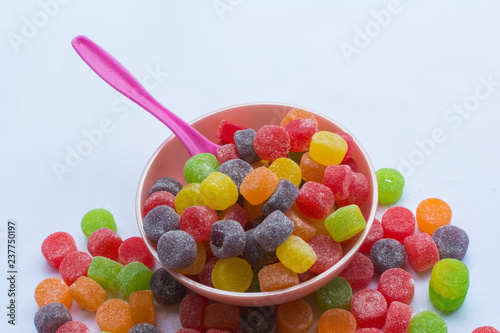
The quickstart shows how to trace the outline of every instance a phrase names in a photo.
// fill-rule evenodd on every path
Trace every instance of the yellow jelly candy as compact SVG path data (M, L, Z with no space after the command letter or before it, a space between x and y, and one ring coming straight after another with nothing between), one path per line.
M219 172L212 172L204 179L200 185L200 191L201 197L204 203L215 210L224 210L230 206L234 205L238 199L238 190L236 185L229 176Z
M243 259L236 257L232 257L227 259L219 259L215 265L212 272L212 282L215 288L230 291L239 292L243 292L247 290L252 282L253 274L252 269L249 263Z
M178 193L175 198L175 208L176 212L180 215L186 208L192 206L205 205L200 193L200 183L192 183L184 186Z
M288 180L297 186L299 186L301 182L302 176L301 167L300 169L299 165L292 160L288 158L278 158L273 162L269 168L278 178L279 180L286 179Z
M316 259L316 255L314 251L310 245L298 236L291 235L286 241L277 248L276 252L277 256L281 263L291 270L297 273L304 273L315 263Z
M336 134L331 132L325 131L321 131L314 134L312 138L309 152L309 156L318 163L326 166L331 165L339 165L342 161L347 151L348 147L347 143L343 138Z
M204 242L201 242L197 243L197 253L195 258L192 264L185 268L181 268L175 269L180 273L186 275L198 275L203 269L205 265L207 256L206 253L206 249L203 243Z

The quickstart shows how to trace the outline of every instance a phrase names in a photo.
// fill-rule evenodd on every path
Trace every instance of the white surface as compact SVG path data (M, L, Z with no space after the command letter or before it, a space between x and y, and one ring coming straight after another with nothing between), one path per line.
M176 1L61 1L48 17L37 1L1 1L0 13L1 76L0 217L1 222L0 295L2 332L33 332L33 317L37 309L33 296L34 288L44 278L59 274L47 265L39 250L45 235L62 230L73 234L80 249L86 249L85 238L78 227L83 214L92 208L105 207L115 215L122 238L138 235L134 214L135 189L144 164L170 131L148 113L126 103L119 94L105 84L80 59L69 44L74 36L84 33L108 50L139 78L149 82L153 95L187 121L218 108L241 103L276 101L308 107L336 119L354 133L368 151L376 168L391 167L403 169L406 175L405 193L399 204L414 211L421 200L436 196L448 202L454 211L452 223L468 231L471 246L464 260L470 270L471 285L465 304L457 312L443 315L450 332L469 332L482 325L500 326L498 314L498 247L500 232L497 215L499 179L500 68L499 3L494 1L420 1L362 1L341 3L330 1L254 1L234 0ZM16 327L7 325L6 236L8 218L18 222L17 246L18 270ZM111 129L93 146L87 155L67 166L68 151L85 146L85 131L94 131L104 121ZM414 274L417 285L413 311L435 310L428 299L427 286L430 273ZM161 331L171 332L180 327L174 307L159 307ZM377 28L373 12L390 9L393 13L368 41L361 38L357 29ZM92 315L72 306L71 312L94 332L99 332ZM472 111L460 114L453 110L455 104L479 102ZM359 49L348 58L341 50L347 43ZM69 172L57 175L53 163L66 164ZM35 19L41 27L28 31L27 24ZM11 43L14 34L23 39L22 44ZM487 87L482 82L488 79L496 83ZM436 130L440 138L430 144ZM162 72L152 80L152 70Z

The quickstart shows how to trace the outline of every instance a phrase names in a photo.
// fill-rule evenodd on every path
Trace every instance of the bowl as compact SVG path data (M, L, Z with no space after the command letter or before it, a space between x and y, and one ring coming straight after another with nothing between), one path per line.
M220 142L215 134L221 120L225 119L257 130L264 125L274 124L278 125L291 108L299 108L311 112L318 118L318 129L339 133L344 132L352 136L357 147L353 156L359 167L359 171L368 178L370 189L368 199L360 208L367 222L366 228L354 238L342 243L344 254L343 258L332 267L323 273L309 280L292 287L275 291L250 293L224 291L206 286L170 268L165 268L173 277L192 291L215 301L241 306L264 306L280 304L304 297L314 292L325 285L339 274L352 259L365 239L374 219L377 207L378 195L375 171L368 155L356 138L345 128L335 121L317 112L301 107L286 104L266 103L253 103L228 107L212 112L189 123L213 142ZM136 214L139 230L149 250L155 258L159 262L155 243L151 242L145 234L143 227L142 207L154 182L161 177L172 177L184 184L183 169L184 163L191 157L178 139L173 135L165 140L154 153L146 165L139 181L136 197Z

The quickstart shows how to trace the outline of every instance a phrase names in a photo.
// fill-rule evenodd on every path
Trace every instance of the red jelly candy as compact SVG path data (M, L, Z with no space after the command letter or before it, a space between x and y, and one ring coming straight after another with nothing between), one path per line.
M208 306L209 302L207 298L197 294L189 294L185 296L180 305L179 314L181 324L183 328L190 328L195 329L200 331L204 331L204 315L206 306Z
M359 250L361 253L370 254L370 251L373 244L384 237L384 232L380 222L376 219L374 219L372 226L369 231L364 241Z
M239 130L243 130L248 128L239 124L223 119L219 125L219 126L216 133L216 137L228 143L232 143L233 144L235 143L234 138L234 133Z
M406 304L410 304L413 298L414 294L414 281L412 277L409 273L404 270L400 268L394 268L386 270L382 273L379 280L378 289L390 305L394 301L400 302Z
M156 207L161 205L165 205L170 207L175 210L175 197L172 193L165 191L158 191L153 193L146 199L146 200L143 206L143 217L146 216L149 211Z
M144 241L141 237L131 237L123 241L118 250L118 255L120 264L125 265L135 261L140 262L150 268L154 267L154 258L148 249Z
M310 145L312 137L318 130L317 121L310 119L295 119L285 124L284 129L287 131L290 138L290 151L295 152L300 152L309 150Z
M378 291L371 289L365 289L359 291L353 296L351 304L351 312L356 319L357 323L360 328L368 327L379 328L383 326L385 321L387 309L387 302L383 295Z
M355 149L355 143L353 139L349 134L345 133L341 133L337 135L341 136L344 140L345 140L348 146L348 148L345 155L343 159L343 163L344 162L347 160L351 159ZM357 170L354 172L358 172Z
M201 332L195 329L185 328L183 328L178 330L174 333L201 333Z
M332 211L334 203L334 197L332 191L324 185L316 182L311 181L305 183L301 188L296 199L296 205L303 214L314 219L325 219Z
M404 241L404 245L407 255L409 261L413 268L417 271L423 271L431 268L440 260L439 251L433 239L429 234L425 233L420 233L407 237Z
M363 289L367 287L371 281L374 274L374 266L371 260L366 256L360 253L356 253L352 260L344 269L339 275L345 279L350 285L353 290L358 290Z
M94 257L99 256L108 258L115 261L118 261L118 249L122 243L122 239L115 232L110 229L106 228L102 228L93 232L89 237L87 243L87 247L90 254Z
M89 333L90 331L86 325L81 322L77 321L69 321L60 326L59 327L55 333Z
M300 283L307 281L315 277L317 275L308 269L306 272L298 274L299 282Z
M352 178L351 183L349 189L349 195L347 199L338 201L337 204L340 207L349 206L347 205L355 204L361 207L365 203L368 197L369 191L369 183L366 177L362 173L352 172Z
M387 312L386 320L384 330L385 333L404 333L408 332L408 330L413 311L413 308L409 305L397 301L393 301L390 305Z
M404 239L409 236L414 234L415 231L416 221L414 214L406 208L402 207L392 207L386 211L382 217L381 224L384 231L384 238L392 238L397 240L401 243L403 243Z
M359 167L354 159L350 158L351 159L346 159L340 164L342 165L346 165L350 167L353 172L358 173L359 173Z
M76 251L69 254L64 258L59 267L59 271L64 282L69 286L73 284L80 276L87 276L88 268L93 258L88 254L84 252L80 251Z
M245 227L245 226L249 220L249 215L247 211L242 207L238 204L236 203L220 213L218 217L219 217L219 220L233 220L238 222L243 226L241 227Z
M196 242L204 241L209 239L211 229L213 224L218 221L218 216L214 209L207 206L190 206L184 210L180 217L179 224L179 229L185 231L190 234L194 238Z
M264 160L273 161L279 158L284 157L288 157L288 153L290 150L290 138L287 131L283 128L279 126L273 125L266 125L257 131L254 140L254 147L255 151L260 158Z
M214 268L215 265L219 259L220 258L214 257L213 257L209 260L208 260L203 269L198 276L200 281L200 283L209 287L214 287L212 280L212 272ZM209 245L208 248L210 248Z
M356 333L382 333L384 332L379 329L375 328L364 328L357 330Z
M320 274L330 268L335 264L341 259L343 255L343 251L341 245L333 240L331 237L324 235L316 235L307 242L313 249L316 254L316 260L314 264L310 267L310 271L316 274Z
M42 244L41 249L43 255L46 259L49 264L58 269L62 261L68 254L72 252L77 251L77 247L74 239L69 233L63 232L56 232L46 237Z
M217 158L220 164L233 159L239 159L239 157L236 145L232 143L231 143L220 146L216 151Z
M483 327L479 327L472 331L472 333L500 333L500 331L499 331L494 328L490 326L481 326Z
M323 184L331 189L333 194L334 194L335 200L344 200L348 198L349 194L349 189L351 184L352 178L353 173L350 167L345 165L330 165L325 169Z
M213 329L224 330L228 331L232 333L236 333L238 328L239 321L240 315L240 311L238 306L221 303L213 303L205 307L204 326L206 330Z

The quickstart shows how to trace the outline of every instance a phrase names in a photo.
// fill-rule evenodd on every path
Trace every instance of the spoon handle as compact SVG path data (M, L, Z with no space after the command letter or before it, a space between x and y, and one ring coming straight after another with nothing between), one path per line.
M209 152L216 155L216 150L219 146L209 140L179 117L161 104L153 97L125 67L106 51L87 37L85 36L77 36L72 41L72 46L80 56L95 73L111 86L122 94L130 99L149 112L166 125L179 139L187 149L191 156L201 153Z

